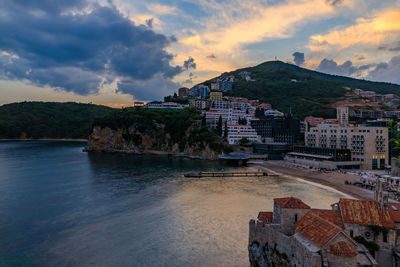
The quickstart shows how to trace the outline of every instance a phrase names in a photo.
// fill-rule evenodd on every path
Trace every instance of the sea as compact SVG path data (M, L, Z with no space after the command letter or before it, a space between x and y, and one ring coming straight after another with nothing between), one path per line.
M291 196L300 198L314 208L328 208L341 197L340 193L291 178L275 176L260 177L184 178L185 172L243 170L220 162L196 160L163 156L91 153L82 152L86 144L82 142L50 141L28 141L14 142L0 142L0 266L249 266L247 245L249 220L257 217L259 211L273 211L273 198Z

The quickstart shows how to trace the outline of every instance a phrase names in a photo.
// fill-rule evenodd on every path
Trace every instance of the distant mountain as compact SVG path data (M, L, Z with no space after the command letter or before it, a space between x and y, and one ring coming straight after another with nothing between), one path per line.
M23 102L19 103L13 103L0 106L0 139L4 138L11 139L19 139L60 138L85 139L89 136L95 118L102 117L106 115L114 109L105 106L89 104L84 104L69 102L65 103L47 102Z
M269 61L256 66L239 69L231 72L230 73L235 75L235 82L232 90L227 92L225 95L245 97L252 99L258 99L263 102L271 103L273 107L287 113L291 110L294 115L299 118L303 118L308 115L330 117L335 117L335 110L331 108L326 107L327 104L338 101L348 90L343 87L358 88L373 91L382 94L393 94L400 95L400 85L362 80L346 77L326 74L299 67L295 65L278 61ZM238 74L244 71L250 72L250 76L253 81L247 81ZM215 78L203 83L209 86Z

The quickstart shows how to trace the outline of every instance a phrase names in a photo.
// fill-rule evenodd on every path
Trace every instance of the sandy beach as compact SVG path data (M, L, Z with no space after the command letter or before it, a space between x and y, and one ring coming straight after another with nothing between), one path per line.
M346 180L353 183L359 176L354 174L337 172L332 172L324 173L313 170L297 168L290 163L283 161L266 161L262 166L266 169L282 176L285 176L293 178L299 178L310 182L319 184L330 187L343 193L351 196L358 199L374 199L374 192L357 186L351 185L346 185L345 182Z

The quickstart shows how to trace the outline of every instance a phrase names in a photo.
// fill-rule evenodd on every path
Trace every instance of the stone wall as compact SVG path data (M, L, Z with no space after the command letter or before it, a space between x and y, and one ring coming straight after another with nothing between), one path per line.
M290 209L282 208L281 228L281 232L286 234L287 235L293 235L295 230L293 226L296 222L302 218L310 209Z
M391 174L395 176L400 176L400 159L396 158L392 158L391 161Z
M283 208L276 203L274 203L273 221L271 222L274 224L280 224L281 230L280 229L281 232L286 234L287 235L293 235L294 233L294 229L293 225L305 215L311 209L303 209Z
M350 267L357 266L357 257L351 257L345 258L347 257L342 257L330 254L327 254L327 258L329 263L329 267Z
M321 258L318 253L313 252L307 249L296 236L288 236L280 232L279 233L280 225L269 224L265 224L259 221L251 220L249 226L249 258L251 266L258 266L262 267L273 266L299 266L312 267L321 266Z
M373 230L368 226L364 226L362 225L345 223L345 230L351 237L351 233L355 237L360 236L364 237L367 241L371 242L375 242L380 248L376 253L374 257L380 266L384 267L388 266L393 266L394 259L393 256L393 248L396 248L396 234L397 236L396 230L392 229L388 230L387 238L387 242L384 242L383 233L379 233L379 234L375 236Z

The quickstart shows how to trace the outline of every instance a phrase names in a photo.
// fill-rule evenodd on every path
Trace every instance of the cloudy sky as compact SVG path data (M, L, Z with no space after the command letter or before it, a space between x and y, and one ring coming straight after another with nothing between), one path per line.
M323 72L400 84L400 0L252 0L112 0L71 0L67 1L49 0L2 0L0 7L0 98L0 104L28 100L90 102L115 106L131 105L134 100L160 100L163 96L173 93L180 85L188 87L226 71L257 64L274 58Z

